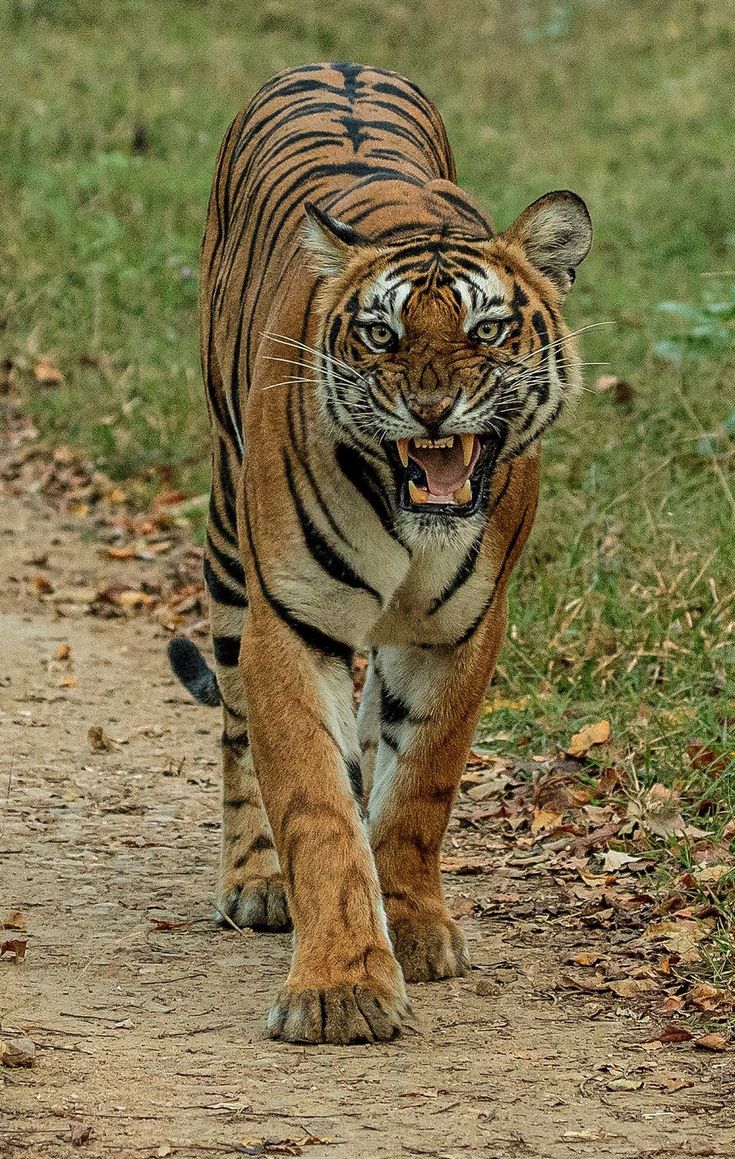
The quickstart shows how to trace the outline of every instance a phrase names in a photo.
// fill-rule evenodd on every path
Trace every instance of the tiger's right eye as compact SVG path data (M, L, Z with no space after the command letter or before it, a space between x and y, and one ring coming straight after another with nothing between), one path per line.
M389 347L395 340L395 335L391 328L386 324L382 323L372 323L363 328L365 335L372 344L377 347L383 349Z

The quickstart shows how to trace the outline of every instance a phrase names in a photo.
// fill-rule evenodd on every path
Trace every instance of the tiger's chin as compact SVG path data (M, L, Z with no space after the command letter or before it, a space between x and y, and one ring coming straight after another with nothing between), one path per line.
M502 448L501 440L492 435L462 434L436 439L398 439L394 446L398 487L397 504L400 512L420 516L423 525L453 525L481 514L487 503L492 475Z

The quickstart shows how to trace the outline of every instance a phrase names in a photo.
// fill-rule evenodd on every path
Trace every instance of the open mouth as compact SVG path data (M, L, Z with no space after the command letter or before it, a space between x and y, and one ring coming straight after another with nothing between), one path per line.
M497 456L499 445L491 440L486 440L475 434L463 434L438 439L416 438L396 440L396 448L404 474L399 493L400 505L407 510L458 515L470 515L478 506L489 471Z

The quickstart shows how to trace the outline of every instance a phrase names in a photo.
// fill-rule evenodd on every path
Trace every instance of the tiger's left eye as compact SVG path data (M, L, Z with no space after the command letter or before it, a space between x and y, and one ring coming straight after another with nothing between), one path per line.
M395 337L394 333L388 325L381 323L373 323L365 327L365 332L370 341L376 346L383 348L388 347L394 341Z
M500 321L485 320L477 324L471 332L470 337L485 343L491 344L497 343L503 334L506 328L506 322Z

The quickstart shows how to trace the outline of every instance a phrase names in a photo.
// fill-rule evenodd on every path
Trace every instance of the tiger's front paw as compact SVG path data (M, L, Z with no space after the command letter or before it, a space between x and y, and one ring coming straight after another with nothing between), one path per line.
M406 982L424 982L464 976L469 973L471 966L464 935L458 925L447 914L439 915L408 915L390 923L390 931L396 957L401 965Z
M268 1017L267 1026L269 1037L295 1043L330 1043L340 1045L394 1040L410 1022L413 1012L400 988L393 993L366 983L362 985L347 982L324 988L297 988L287 983L282 990Z
M224 926L228 926L227 917L239 928L250 928L257 931L287 931L291 929L291 922L282 878L280 874L266 877L253 877L242 882L222 889L217 907L217 920Z

